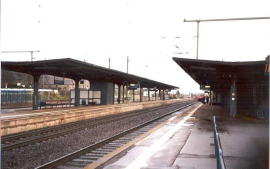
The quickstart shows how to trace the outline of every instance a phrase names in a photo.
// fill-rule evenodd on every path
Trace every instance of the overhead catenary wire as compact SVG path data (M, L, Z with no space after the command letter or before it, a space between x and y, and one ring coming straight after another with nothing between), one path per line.
M26 51L22 50L20 51L2 51L2 53L30 53L31 59L32 62L34 59L34 53L37 53L41 51L37 50L24 50Z
M198 59L199 55L199 26L200 22L211 22L228 21L237 21L258 20L266 20L270 19L270 17L243 17L241 18L223 18L207 19L196 19L190 20L184 19L184 22L196 22L197 24L197 38L196 55L196 59Z

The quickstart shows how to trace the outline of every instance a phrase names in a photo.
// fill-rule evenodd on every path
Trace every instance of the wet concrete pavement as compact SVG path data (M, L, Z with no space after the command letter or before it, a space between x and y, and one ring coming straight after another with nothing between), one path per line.
M203 105L194 113L184 120L180 117L166 123L166 125L138 143L124 155L105 167L107 169L134 169L138 168L145 169L216 169L216 160L214 154L212 120L213 115L217 115L218 130L220 134L220 139L224 154L225 164L227 169L264 169L268 168L269 156L269 126L268 122L260 120L248 120L241 118L233 119L229 118L223 110L217 106L210 107L209 105ZM164 139L167 134L168 138Z

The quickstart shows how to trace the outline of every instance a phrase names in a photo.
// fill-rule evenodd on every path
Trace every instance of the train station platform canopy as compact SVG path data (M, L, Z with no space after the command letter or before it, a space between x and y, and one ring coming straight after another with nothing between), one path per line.
M237 80L238 83L247 83L251 84L256 82L256 83L267 80L268 76L267 75L268 64L269 57L265 60L258 61L236 62L212 61L214 60L200 60L196 59L178 58L174 57L173 60L201 86L201 89L203 89L207 86L214 90L223 89L230 89L232 80Z
M228 62L208 60L203 60L180 58L173 58L174 61L187 73L200 85L201 89L206 91L210 94L211 102L215 102L224 106L228 111L233 118L237 113L242 114L247 114L253 116L257 116L256 113L259 112L265 117L269 117L269 56L264 60L258 61L236 62Z
M163 90L167 89L171 90L173 89L177 89L178 87L159 82L145 78L130 74L115 70L99 66L89 63L69 58L62 59L55 59L49 60L33 61L13 62L7 61L1 62L2 69L18 72L25 73L35 76L42 75L50 75L64 77L74 79L85 79L90 81L111 82L117 84L140 84L141 87L150 88L162 89Z

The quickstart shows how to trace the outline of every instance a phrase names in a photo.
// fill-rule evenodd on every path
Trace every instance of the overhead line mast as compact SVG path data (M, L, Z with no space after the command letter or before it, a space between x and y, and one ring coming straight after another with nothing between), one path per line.
M34 53L37 52L41 52L38 50L31 50L27 51L2 51L2 53L30 53L31 59L32 62L34 59Z
M188 20L184 19L184 22L196 22L197 24L197 40L196 55L196 59L198 59L199 53L199 26L200 22L211 22L226 21L235 21L250 20L261 20L270 19L270 17L246 17L244 18L229 18L213 19L202 19Z

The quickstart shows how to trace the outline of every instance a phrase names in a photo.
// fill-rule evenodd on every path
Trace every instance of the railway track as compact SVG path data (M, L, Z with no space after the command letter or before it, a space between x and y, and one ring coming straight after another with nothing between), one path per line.
M158 107L141 110L134 111L122 113L115 115L111 115L88 120L81 121L69 123L51 127L48 127L31 131L15 134L5 136L1 137L2 151L6 151L36 143L44 141L73 133L74 132L87 128L89 128L107 123L116 120L127 118L134 116L138 116L139 115L150 111L154 111L160 109L165 109L169 107L173 107L179 105L179 103L173 103L175 104L164 106L160 106ZM186 102L182 102L183 104Z
M137 137L147 132L159 124L167 120L171 117L170 115L180 110L192 106L197 102L189 102L179 108L179 106L173 110L167 113L150 120L131 128L121 132L111 137L102 140L96 143L83 148L72 153L66 155L53 161L47 163L35 168L38 169L45 169L49 168L60 169L66 169L83 168L88 165L94 162L117 149L118 148L133 140Z

